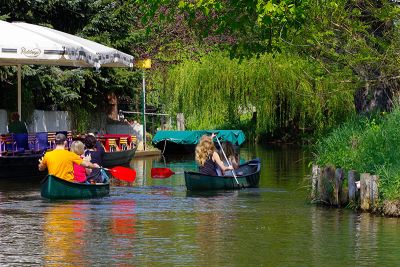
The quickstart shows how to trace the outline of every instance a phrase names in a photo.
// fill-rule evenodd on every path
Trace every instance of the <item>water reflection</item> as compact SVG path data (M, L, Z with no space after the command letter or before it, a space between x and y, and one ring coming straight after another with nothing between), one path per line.
M97 263L99 256L109 255L109 259L105 262L131 262L135 256L134 251L136 235L136 220L135 201L127 199L121 200L116 199L111 201L107 206L93 206L94 202L89 202L73 201L65 203L55 203L47 208L43 225L44 241L44 257L47 266L58 266L65 265L66 261L68 266L87 266L88 262Z
M116 200L112 201L111 229L112 235L112 240L111 247L112 251L120 251L123 253L113 253L112 256L114 262L131 262L135 255L135 251L136 233L137 235L136 226L137 219L136 212L136 204L135 200L129 199L122 200ZM123 246L123 249L120 247Z
M88 211L89 206L81 203L71 204L60 204L49 207L46 213L43 231L44 233L45 255L45 259L48 266L58 266L63 262L67 262L74 266L84 265L84 255L85 233L89 230L87 209Z
M307 155L304 151L278 149L262 147L248 148L241 149L241 157L248 159L258 155L262 160L262 171L260 188L231 191L205 192L188 192L185 187L183 175L175 175L167 179L151 179L150 168L159 163L179 171L192 167L193 159L176 160L167 158L165 162L151 158L136 160L131 165L137 170L138 178L132 185L116 181L111 188L111 196L99 199L72 201L47 201L40 197L39 184L27 186L23 183L0 182L0 266L135 266L343 266L397 266L400 261L399 237L400 233L400 219L379 217L365 213L359 213L346 209L332 209L311 205L307 201L307 191L303 186L303 179L309 173Z

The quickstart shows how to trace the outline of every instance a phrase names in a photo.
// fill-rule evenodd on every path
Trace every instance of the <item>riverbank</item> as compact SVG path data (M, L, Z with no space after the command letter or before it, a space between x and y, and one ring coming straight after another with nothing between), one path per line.
M398 134L400 127L400 109L396 108L390 113L378 113L368 116L359 116L355 117L336 129L329 135L317 142L316 151L313 163L318 166L322 166L325 171L328 165L335 170L342 169L345 173L349 170L355 170L356 173L363 174L369 174L376 177L376 189L372 190L370 194L376 194L376 197L373 208L363 209L361 205L351 205L351 207L367 210L389 216L400 216L400 160L400 152L397 145L400 144L400 135ZM349 178L345 175L341 181L349 187ZM332 182L331 178L325 177L328 182ZM335 181L335 186L338 187L338 181Z

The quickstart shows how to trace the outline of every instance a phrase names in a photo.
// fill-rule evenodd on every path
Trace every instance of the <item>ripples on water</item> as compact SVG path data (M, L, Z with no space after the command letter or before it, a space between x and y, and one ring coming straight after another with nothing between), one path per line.
M366 213L359 214L345 209L329 209L308 204L305 178L309 172L307 152L291 149L270 149L256 147L241 150L241 156L246 159L257 156L262 159L262 175L260 188L235 191L207 192L196 193L185 191L183 175L175 175L168 179L160 180L150 179L150 166L167 166L175 171L192 170L195 166L192 160L170 162L161 160L133 161L132 166L138 171L138 178L133 186L116 182L112 187L110 196L102 199L61 201L48 201L40 198L40 182L24 183L14 183L10 181L0 181L0 266L215 266L395 266L400 262L399 229L399 219L373 216Z

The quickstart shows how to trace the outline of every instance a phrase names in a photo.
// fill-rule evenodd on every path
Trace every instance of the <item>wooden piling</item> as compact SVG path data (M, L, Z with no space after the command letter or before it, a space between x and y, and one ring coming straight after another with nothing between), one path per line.
M356 202L356 198L357 186L356 187L357 174L354 170L350 170L348 173L348 191L349 201L354 203Z
M315 165L312 165L311 185L311 199L314 200L312 201L317 200L318 196L318 182L319 178L321 175L321 168L317 165L313 164Z
M327 204L332 205L335 201L333 196L334 188L335 170L334 168L329 166L330 167L325 167L322 171L322 175L319 176L318 185L318 192L319 200L324 203Z
M372 210L377 206L378 198L378 176L369 174L370 173L362 173L360 177L360 191L361 209L366 210Z
M344 172L343 169L339 168L338 167L335 171L334 183L335 185L333 189L334 189L334 199L333 197L334 202L332 204L340 207L342 203L342 196L343 192L342 192L344 176Z

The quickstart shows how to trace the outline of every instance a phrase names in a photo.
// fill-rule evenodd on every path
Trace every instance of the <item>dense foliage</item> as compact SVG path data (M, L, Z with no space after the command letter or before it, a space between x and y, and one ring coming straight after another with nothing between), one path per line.
M0 7L0 18L12 21L19 20L48 26L113 46L136 57L151 56L154 68L148 74L148 103L173 116L178 112L184 112L190 128L237 127L271 137L299 136L307 132L319 132L341 122L347 114L378 108L390 111L392 100L398 92L398 79L400 75L398 66L399 34L397 23L399 16L399 9L395 2L387 0L318 0L314 1L286 0L223 0L181 1L132 0L122 1L102 0L76 1L45 0L31 1L4 2ZM83 114L92 114L94 110L103 110L107 94L114 93L121 99L127 100L124 109L140 110L141 72L136 70L116 69L102 69L100 73L90 70L75 70L67 68L26 66L23 73L24 79L23 95L25 108L66 109L78 111ZM2 67L0 71L1 87L0 108L15 109L15 94L16 80L14 67Z
M139 72L126 69L101 69L99 73L93 69L78 69L63 67L23 66L23 118L28 121L33 108L48 110L73 110L75 115L82 118L79 114L92 114L96 111L104 112L107 94L114 92L120 97L127 96L134 103L140 103L139 90L142 76ZM145 36L144 32L133 32L134 22L139 20L133 16L135 10L131 1L117 2L105 0L101 1L94 0L86 1L30 1L6 2L0 6L0 17L9 21L25 21L31 23L43 25L91 39L132 54L132 43ZM14 67L1 67L0 72L1 81L0 102L0 108L5 108L12 111L16 110L16 72ZM80 120L74 120L78 123L74 126L83 129L87 122Z
M318 131L331 127L354 112L353 99L354 83L337 83L341 79L348 79L352 77L350 70L342 69L335 72L327 72L314 63L299 57L283 55L263 55L259 57L241 61L229 58L225 53L212 53L202 57L199 61L186 61L170 71L167 82L159 85L162 89L164 102L169 104L165 106L168 112L173 113L183 112L186 117L187 126L192 129L218 128L222 126L233 127L245 124L253 131L259 133L272 133L280 136L287 134L297 135L305 132ZM253 116L253 112L257 112L255 124L251 125ZM283 128L287 133L280 132Z
M379 113L369 116L362 115L353 118L346 123L339 127L328 136L317 143L315 162L321 166L331 165L349 170L355 170L359 172L366 172L376 174L380 176L379 185L380 193L384 199L396 199L400 198L400 165L399 161L400 155L400 151L398 148L400 144L400 137L399 133L400 125L400 108L396 107L392 113Z

